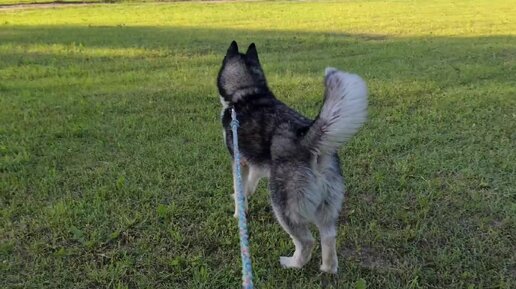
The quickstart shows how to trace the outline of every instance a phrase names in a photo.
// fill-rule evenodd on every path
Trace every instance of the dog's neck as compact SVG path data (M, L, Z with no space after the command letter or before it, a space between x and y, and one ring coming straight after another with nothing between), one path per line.
M267 86L248 86L250 87L246 87L240 88L233 93L234 94L228 95L231 100L228 104L229 106L233 106L233 105L245 102L251 99L265 95L272 95L272 94Z

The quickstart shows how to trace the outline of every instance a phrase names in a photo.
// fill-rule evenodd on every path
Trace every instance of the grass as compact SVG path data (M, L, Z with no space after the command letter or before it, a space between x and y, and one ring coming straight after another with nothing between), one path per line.
M237 227L232 215L230 160L221 139L220 107L214 80L227 45L235 38L242 46L255 41L271 86L279 98L309 116L315 116L322 101L322 72L328 64L358 73L366 79L370 88L370 121L341 152L348 191L338 236L341 267L336 278L318 274L320 253L317 247L313 259L304 270L282 270L277 259L294 251L290 240L273 219L264 181L250 203L251 248L257 288L516 288L516 208L515 199L516 83L515 79L516 7L509 1L438 1L383 1L136 4L103 5L36 10L0 11L0 271L1 288L237 288L241 282Z
M190 2L211 1L209 0L0 0L0 6L10 6L24 4L93 4L98 3L96 4L105 3L135 3L158 2ZM33 8L38 8L37 6Z
M37 4L58 3L65 3L63 4L70 3L91 3L102 2L106 2L108 1L96 0L0 0L0 5L11 6L9 5L28 4Z

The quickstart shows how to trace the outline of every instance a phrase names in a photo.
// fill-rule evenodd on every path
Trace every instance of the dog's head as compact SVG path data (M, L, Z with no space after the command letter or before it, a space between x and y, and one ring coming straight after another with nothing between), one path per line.
M229 103L233 103L238 101L242 95L250 91L255 91L266 86L266 80L262 68L260 64L256 47L254 43L250 44L245 54L239 53L237 44L234 40L228 49L217 78L217 83L220 94L224 101Z

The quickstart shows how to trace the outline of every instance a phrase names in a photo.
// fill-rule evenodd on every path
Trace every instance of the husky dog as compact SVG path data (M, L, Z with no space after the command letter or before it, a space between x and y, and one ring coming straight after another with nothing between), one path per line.
M314 241L309 228L309 224L315 224L319 230L321 239L322 259L321 272L336 273L338 268L336 248L336 229L338 217L343 202L345 190L337 150L356 133L367 119L367 88L365 83L359 76L340 71L333 68L326 68L324 81L325 87L324 102L316 120L310 120L287 106L276 98L269 88L259 60L255 44L251 44L245 54L239 53L237 44L234 40L228 49L218 76L217 83L223 107L222 118L225 141L231 155L233 156L233 146L231 126L231 108L235 109L239 125L239 149L242 157L241 166L247 206L247 198L255 191L258 181L264 177L268 177L273 211L279 223L290 236L295 246L295 251L292 257L280 257L280 264L287 268L302 268L310 259ZM235 217L238 211L235 203Z

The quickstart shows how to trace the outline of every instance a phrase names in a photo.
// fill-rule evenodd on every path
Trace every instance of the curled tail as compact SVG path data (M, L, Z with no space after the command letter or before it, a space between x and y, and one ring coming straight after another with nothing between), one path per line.
M333 154L357 132L367 119L367 87L363 79L357 75L340 71L334 68L326 68L325 77L325 88L324 102L319 114L306 133L302 141L302 143L315 153L319 155Z

